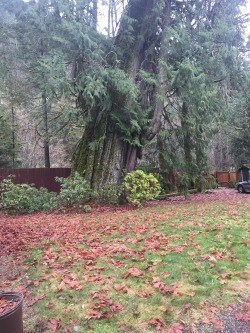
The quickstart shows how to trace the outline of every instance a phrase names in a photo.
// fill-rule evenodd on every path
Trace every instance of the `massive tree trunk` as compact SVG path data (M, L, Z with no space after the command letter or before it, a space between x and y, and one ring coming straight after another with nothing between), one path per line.
M73 158L72 172L78 171L80 174L84 174L93 189L98 190L103 184L112 182L119 183L124 171L129 172L133 170L136 166L137 159L141 156L141 149L145 140L151 140L157 133L159 129L164 105L165 80L163 70L162 61L166 61L166 52L163 44L167 42L166 30L170 23L171 0L160 1L144 0L131 0L126 8L126 12L121 21L120 27L115 41L115 45L121 57L121 67L129 76L134 84L139 89L142 108L146 110L151 106L152 112L148 119L151 124L147 130L142 128L141 134L135 133L135 137L140 144L133 144L123 141L120 136L115 122L109 113L101 115L101 111L95 110L91 120L86 126L83 136L76 148ZM146 84L143 80L139 81L139 71L142 69L159 78L159 86L152 88L149 95ZM125 102L128 108L131 102L128 95ZM157 22L160 16L162 18L161 23ZM117 108L114 102L111 108Z
M98 120L97 118L86 127L82 138L77 145L74 155L72 167L73 171L78 171L79 173L84 175L93 189L97 190L106 183L119 183L126 161L128 146L120 139L115 130L115 126L109 116L104 116Z

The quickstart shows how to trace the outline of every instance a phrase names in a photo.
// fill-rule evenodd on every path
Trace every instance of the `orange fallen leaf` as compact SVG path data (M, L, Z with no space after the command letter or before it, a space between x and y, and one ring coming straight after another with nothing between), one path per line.
M136 277L143 277L144 275L139 269L135 267L133 267L129 268L123 275L123 278L127 278L130 275Z
M52 330L52 331L56 331L61 325L59 321L58 320L54 318L50 318L48 321L48 325L47 323L48 328Z
M120 284L114 284L114 286L113 286L116 291L120 291L125 288L126 284L127 283L123 282Z

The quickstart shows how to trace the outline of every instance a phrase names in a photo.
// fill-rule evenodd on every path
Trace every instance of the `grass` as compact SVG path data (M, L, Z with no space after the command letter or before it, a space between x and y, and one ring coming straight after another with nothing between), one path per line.
M49 222L51 227L54 223L55 237L43 240L24 261L25 272L31 284L34 298L42 294L48 295L43 299L36 302L36 307L39 318L46 322L53 318L58 321L58 330L66 332L94 332L116 333L120 332L147 333L157 331L157 326L149 323L150 319L158 318L166 328L177 322L188 324L192 321L201 319L211 306L218 308L231 303L246 292L250 276L249 262L250 226L250 217L248 204L240 203L235 204L227 203L209 202L156 207L112 214L64 217L60 216L60 220ZM130 268L138 270L127 275Z

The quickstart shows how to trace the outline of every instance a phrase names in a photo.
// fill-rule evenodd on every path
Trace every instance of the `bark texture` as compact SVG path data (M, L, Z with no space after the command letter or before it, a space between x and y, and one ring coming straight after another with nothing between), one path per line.
M192 136L190 132L190 127L188 113L189 112L187 103L183 102L182 106L181 115L181 123L183 135L183 139L184 157L186 169L187 174L190 175L192 174L193 157L192 156L192 144L191 140Z
M78 144L75 151L72 167L73 171L77 171L87 179L92 189L98 190L101 187L107 183L119 183L122 174L127 152L127 145L121 140L117 134L113 123L109 116L104 116L99 121L93 122L87 126L82 138ZM91 141L96 143L94 145L90 145Z

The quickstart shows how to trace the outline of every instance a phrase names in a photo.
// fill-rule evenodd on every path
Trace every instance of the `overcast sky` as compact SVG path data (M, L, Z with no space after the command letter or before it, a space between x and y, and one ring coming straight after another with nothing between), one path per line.
M108 16L104 14L108 13L107 12L107 6L106 9L102 8L99 8L99 12L102 16L102 20L99 20L99 24L100 30L107 26L107 18L104 16ZM250 18L250 0L246 0L247 5L244 7L242 7L242 12L245 14L249 14L249 20ZM246 35L250 35L250 23L249 21L247 25L246 23ZM23 1L27 2L30 0L24 0Z
M249 14L249 19L250 21L250 0L247 0L247 5L246 7L242 7L242 12L245 14ZM246 25L246 35L250 35L250 22L248 22Z
M99 14L101 14L101 16L99 19L99 27L100 31L106 27L107 27L107 7L105 6L106 7L101 6L100 8L99 6ZM242 7L242 13L247 14L249 14L249 19L250 21L250 0L246 0L246 6ZM248 22L246 25L246 35L250 35L250 22Z

